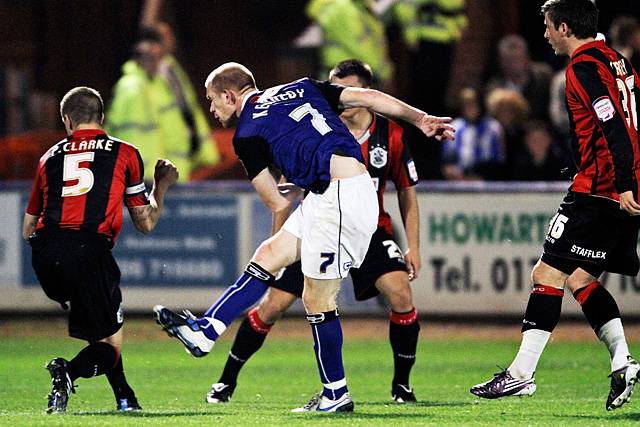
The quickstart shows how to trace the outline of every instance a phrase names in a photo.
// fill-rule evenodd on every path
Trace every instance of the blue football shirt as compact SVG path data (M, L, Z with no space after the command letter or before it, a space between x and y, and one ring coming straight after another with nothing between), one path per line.
M307 78L299 80L250 94L241 112L234 137L234 149L247 170L248 175L252 179L264 168L272 165L281 170L287 180L302 188L322 193L330 181L330 159L333 154L352 157L364 163L359 145L339 117L339 96L344 87Z

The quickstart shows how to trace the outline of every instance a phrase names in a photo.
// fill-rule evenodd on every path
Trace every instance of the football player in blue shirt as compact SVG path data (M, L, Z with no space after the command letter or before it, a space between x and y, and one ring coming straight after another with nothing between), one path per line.
M205 313L203 317L197 318L187 311L181 316L161 306L154 307L158 322L169 335L178 338L194 356L201 357L210 352L217 338L236 317L259 300L280 270L300 259L304 276L303 301L314 339L314 347L323 389L321 396L313 410L328 412L353 411L354 404L348 391L342 361L342 333L339 321L336 300L341 281L352 267L359 267L365 256L372 235L377 228L378 204L375 188L364 164L359 145L338 116L343 109L360 107L413 124L428 136L441 140L454 138L455 130L450 124L452 118L432 116L374 89L346 87L307 78L259 91L251 72L240 63L225 63L211 72L205 83L207 98L211 100L211 113L226 127L237 124L233 145L262 201L274 214L274 235L258 247L245 271ZM281 192L270 170L271 166L277 168L295 186L310 191L301 205L287 218L291 205L299 195L298 191Z

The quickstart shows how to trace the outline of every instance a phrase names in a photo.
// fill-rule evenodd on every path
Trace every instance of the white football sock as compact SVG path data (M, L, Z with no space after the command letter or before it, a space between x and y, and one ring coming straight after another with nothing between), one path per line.
M604 324L600 329L598 333L598 337L608 348L611 358L611 368L612 372L621 368L627 364L628 362L629 351L625 337L623 327L620 318L615 318Z
M528 379L532 377L536 369L540 357L552 332L536 329L531 329L524 332L520 348L514 360L508 369L510 373L514 378L522 380Z

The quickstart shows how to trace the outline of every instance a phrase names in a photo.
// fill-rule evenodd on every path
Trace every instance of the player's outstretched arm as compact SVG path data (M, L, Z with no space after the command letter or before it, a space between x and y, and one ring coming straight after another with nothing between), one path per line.
M396 119L405 121L419 128L426 136L433 137L439 140L443 140L447 139L451 140L455 139L455 129L450 124L453 118L447 117L439 117L430 115L392 96L374 89L347 87L341 92L340 99L340 105L345 108L365 107L377 113Z
M150 197L150 204L145 206L137 207L130 207L129 212L136 229L145 234L150 233L156 226L160 218L163 207L165 194L169 187L177 181L179 173L176 167L168 160L162 159L158 159L155 167L153 188Z

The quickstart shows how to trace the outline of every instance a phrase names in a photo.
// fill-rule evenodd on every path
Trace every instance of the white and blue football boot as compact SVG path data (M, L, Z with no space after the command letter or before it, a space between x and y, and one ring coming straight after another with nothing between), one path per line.
M177 314L166 308L160 305L155 305L154 310L156 317L156 321L170 337L174 337L181 341L185 347L186 351L196 357L202 357L207 355L214 346L215 342L204 335L193 314L186 310L184 311L184 315Z
M310 412L314 411L321 412L353 412L354 408L354 403L349 393L348 392L343 394L339 399L332 400L320 393L316 394L308 403L301 407L293 409L291 412L296 413Z

